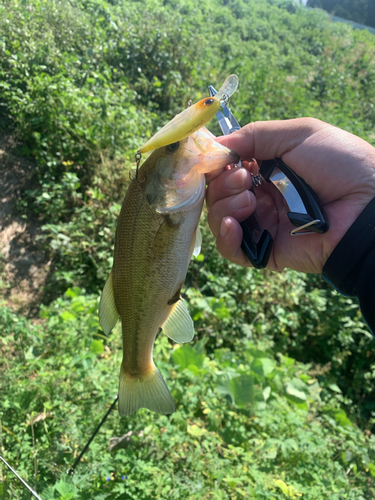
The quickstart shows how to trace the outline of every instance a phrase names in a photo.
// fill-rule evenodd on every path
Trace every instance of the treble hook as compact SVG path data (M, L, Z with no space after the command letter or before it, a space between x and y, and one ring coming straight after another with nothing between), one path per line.
M139 150L138 150L136 154L135 153L136 167L136 172L134 177L133 178L130 171L129 173L129 177L131 181L135 180L138 178L138 174L139 166L142 156L142 155Z

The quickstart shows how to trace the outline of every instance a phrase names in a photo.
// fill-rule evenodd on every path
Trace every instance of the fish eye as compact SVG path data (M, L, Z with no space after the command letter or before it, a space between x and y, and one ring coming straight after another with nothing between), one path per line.
M176 142L171 144L166 147L167 151L172 152L174 152L179 148L180 142Z
M210 98L209 98L204 101L204 105L210 106L211 105L214 103L214 99Z

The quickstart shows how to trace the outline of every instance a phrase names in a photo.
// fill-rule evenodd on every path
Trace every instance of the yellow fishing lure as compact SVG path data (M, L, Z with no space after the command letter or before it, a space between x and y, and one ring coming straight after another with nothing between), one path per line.
M140 148L139 153L145 153L174 143L184 139L208 123L213 118L220 108L220 103L223 99L225 101L230 98L238 87L238 79L237 75L229 75L226 79L219 91L215 96L202 99L198 102L178 114L152 137L145 145Z

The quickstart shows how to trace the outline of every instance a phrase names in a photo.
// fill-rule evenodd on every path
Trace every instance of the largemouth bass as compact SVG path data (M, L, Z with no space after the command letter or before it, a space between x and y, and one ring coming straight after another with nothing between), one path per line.
M120 372L119 395L119 411L122 416L131 414L143 407L162 414L173 413L174 402L162 376L154 364L152 354L155 338L161 328L174 341L180 343L191 341L194 335L193 323L180 295L192 254L199 253L200 241L198 224L205 195L205 173L225 166L238 160L238 155L216 142L213 135L206 129L202 128L185 139L154 151L139 169L138 176L130 184L120 214L116 231L113 267L102 293L99 309L100 325L107 335L120 317L122 324L123 346L123 359Z

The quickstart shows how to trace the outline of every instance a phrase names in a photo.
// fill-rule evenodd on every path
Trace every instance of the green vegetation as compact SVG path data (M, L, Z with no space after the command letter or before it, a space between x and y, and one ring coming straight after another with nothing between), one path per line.
M343 398L342 390L321 370L312 375L312 366L300 363L274 350L266 335L256 335L260 325L247 325L237 320L244 334L231 342L236 347L207 348L207 335L193 345L172 348L166 336L161 335L156 342L155 357L176 402L176 411L171 417L157 416L144 409L131 418L120 419L114 411L87 453L73 478L68 478L65 473L115 396L121 355L121 336L119 327L107 338L99 333L97 314L98 296L84 294L74 287L50 306L42 308L43 325L33 325L3 307L0 320L5 326L3 352L7 361L2 377L7 391L2 400L3 437L7 457L33 485L34 456L38 466L38 490L46 500L54 498L255 498L274 499L293 498L324 499L328 490L334 499L365 499L375 476L375 438L369 438L349 419L341 405ZM217 338L217 327L227 331L228 323L238 313L233 302L224 296L218 299L200 296L196 290L191 292L191 311L200 326L204 320ZM111 453L107 451L108 439L130 432L134 438L128 447ZM271 286L271 292L278 293L280 282ZM298 279L295 273L288 273L288 279ZM252 285L251 270L246 280Z
M307 5L311 7L316 7L321 8L334 15L340 16L346 19L370 26L375 27L375 3L371 0L308 0Z
M116 395L121 357L121 336L119 327L106 338L98 324L97 311L99 294L110 269L116 220L134 162L134 152L155 130L183 108L189 97L195 101L205 95L209 82L219 86L229 73L238 73L241 86L231 101L241 122L313 115L357 134L375 145L375 37L368 32L353 31L349 26L331 22L323 11L303 9L292 0L206 0L76 1L0 0L0 120L23 145L23 153L37 160L33 181L20 197L17 208L23 217L38 217L44 225L39 239L53 261L54 271L46 287L51 299L40 308L40 318L25 319L2 304L0 442L1 453L45 500L81 498L136 499L168 498L217 499L367 499L375 496L375 442L372 432L375 422L375 343L354 300L340 296L318 278L289 271L279 274L241 269L223 260L212 247L214 242L202 218L206 263L195 276L202 261L202 255L191 264L192 286L186 290L187 304L196 326L197 336L191 345L173 346L163 334L156 341L155 358L176 401L176 412L168 418L143 410L131 418L121 419L114 410L71 478L65 475ZM31 498L4 467L0 492L5 498ZM125 448L108 451L109 439L131 431L131 440Z

